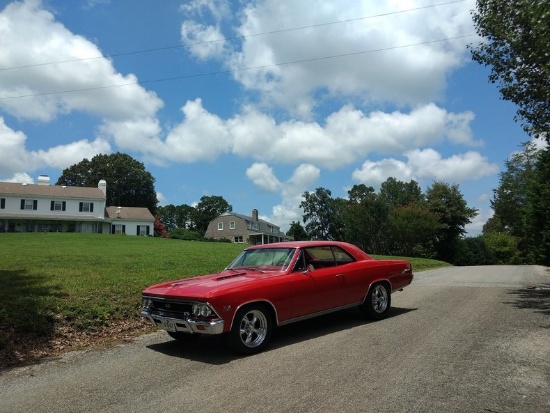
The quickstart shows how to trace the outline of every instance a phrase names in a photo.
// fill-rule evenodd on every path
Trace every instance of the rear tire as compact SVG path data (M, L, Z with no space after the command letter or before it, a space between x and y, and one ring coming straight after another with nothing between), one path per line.
M359 309L362 314L368 318L374 320L379 320L385 318L387 315L391 306L391 294L386 283L375 283L370 289L363 304L359 305Z
M260 305L249 305L240 309L237 313L234 320L232 328L227 337L229 346L236 352L243 355L247 355L257 353L265 349L270 339L273 324L271 315L265 307Z

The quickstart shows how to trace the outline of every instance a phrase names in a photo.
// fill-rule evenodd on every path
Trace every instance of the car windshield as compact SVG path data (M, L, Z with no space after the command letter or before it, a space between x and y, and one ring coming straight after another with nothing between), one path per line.
M250 268L262 271L283 271L287 269L290 264L296 249L294 248L260 248L256 249L249 249L242 252L226 269L231 270Z

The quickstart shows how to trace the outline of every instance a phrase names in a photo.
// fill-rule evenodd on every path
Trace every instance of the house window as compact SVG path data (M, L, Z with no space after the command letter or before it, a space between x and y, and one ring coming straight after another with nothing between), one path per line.
M243 236L235 236L234 238L234 242L237 243L243 243Z
M5 209L5 198L1 198L0 201L0 209Z
M137 235L142 236L148 236L150 232L149 226L147 225L138 225L137 228Z
M223 222L219 222L218 225L218 230L223 230Z
M125 225L119 224L113 224L111 227L111 233L114 234L125 234Z
M230 229L233 230L235 229L235 221L230 221L229 226Z
M91 202L80 202L79 205L79 212L93 212L93 208L94 204Z
M23 210L37 210L37 200L23 199L22 198L20 208Z
M66 209L66 201L51 201L50 210L53 211L65 211Z

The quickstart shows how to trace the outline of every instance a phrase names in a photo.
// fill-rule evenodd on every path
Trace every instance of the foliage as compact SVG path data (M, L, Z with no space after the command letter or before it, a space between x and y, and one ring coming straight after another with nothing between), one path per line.
M155 214L157 206L156 192L154 186L155 180L151 174L145 170L144 164L135 160L127 154L116 153L109 155L100 154L95 156L90 160L84 159L76 164L64 169L56 184L81 187L97 187L100 180L105 180L107 184L106 206L147 207L151 213Z
M388 218L390 239L392 240L391 250L394 254L399 255L433 258L435 255L435 251L433 243L436 235L440 227L439 218L425 207L414 203L409 205L393 209L390 213Z
M380 196L375 193L373 188L360 184L353 187L348 193L349 197L348 201L342 204L342 210L343 239L358 246L366 251L376 254L389 252L387 244L387 226L389 207Z
M468 237L463 239L459 239L456 244L457 248L455 255L455 265L464 266L485 265L494 264L494 258L483 236L478 236L476 237Z
M303 226L298 222L292 221L292 222L289 229L286 234L287 236L291 236L295 241L309 240L309 236Z
M195 212L192 218L194 222L194 229L198 232L204 235L208 227L209 222L223 213L232 211L232 207L222 196L202 196L199 202L195 208Z
M458 240L465 234L465 225L471 222L471 219L477 215L477 210L474 208L469 208L460 191L458 185L451 185L441 182L434 182L427 190L426 196L427 206L430 211L438 217L440 227L436 235L434 245L436 249L438 259L450 262L454 262L454 255Z
M203 234L201 234L195 231L185 228L176 228L172 230L171 230L169 234L169 237L173 239L187 240L190 241L200 241L204 240L204 238Z
M386 181L381 184L380 195L386 202L394 208L402 207L413 204L420 205L424 203L424 197L421 189L417 182L413 180L406 182L399 181L392 177L389 177Z
M533 179L530 182L528 190L527 221L527 233L529 234L528 249L532 261L543 265L550 266L550 160L550 149L547 148L539 153L538 161L535 167Z
M332 197L330 190L323 188L317 188L314 194L307 191L303 195L304 200L300 203L300 207L304 210L303 219L305 225L305 229L311 238L317 240L334 240L341 239L340 233L341 227L339 220L339 213L336 202Z
M154 227L154 236L164 238L168 238L168 233L167 233L165 224L162 222L158 216L155 216Z
M94 332L101 333L102 329L121 320L140 322L140 293L147 286L164 281L217 272L225 268L246 245L220 242L213 243L178 241L154 237L127 237L100 234L56 233L0 233L0 260L2 264L0 278L0 360L15 360L23 356L28 345L40 342L49 348L53 342L68 331L74 331L79 339ZM429 260L419 260L412 258L414 271L442 266L446 264Z
M494 190L493 199L490 204L494 211L494 215L488 220L483 229L483 234L496 233L506 233L518 239L518 247L524 261L527 261L527 256L529 251L528 240L527 216L529 199L528 194L528 189L535 173L535 167L539 150L533 142L524 142L522 146L522 151L513 154L505 163L506 169L500 173L499 186Z
M523 262L520 256L518 246L518 239L512 235L505 233L490 232L483 234L483 239L488 250L493 258L491 264L499 264L504 265L515 264L519 264Z
M548 54L548 46L550 42L550 3L546 0L477 0L477 8L472 13L474 23L477 33L485 39L476 46L471 46L473 59L481 64L491 67L490 81L498 84L503 99L513 101L518 107L516 119L520 119L525 130L530 134L536 136L541 135L550 141L550 60Z

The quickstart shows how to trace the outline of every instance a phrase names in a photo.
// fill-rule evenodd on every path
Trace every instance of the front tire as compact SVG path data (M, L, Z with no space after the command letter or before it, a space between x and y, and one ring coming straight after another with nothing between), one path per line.
M359 306L359 308L362 314L367 317L374 320L379 320L385 318L387 315L391 306L391 294L386 283L377 283L372 286L369 291L363 304Z
M256 305L249 305L239 310L235 317L231 331L228 334L228 341L231 348L239 354L247 355L257 353L265 349L269 341L272 330L272 319L271 315L264 306Z

